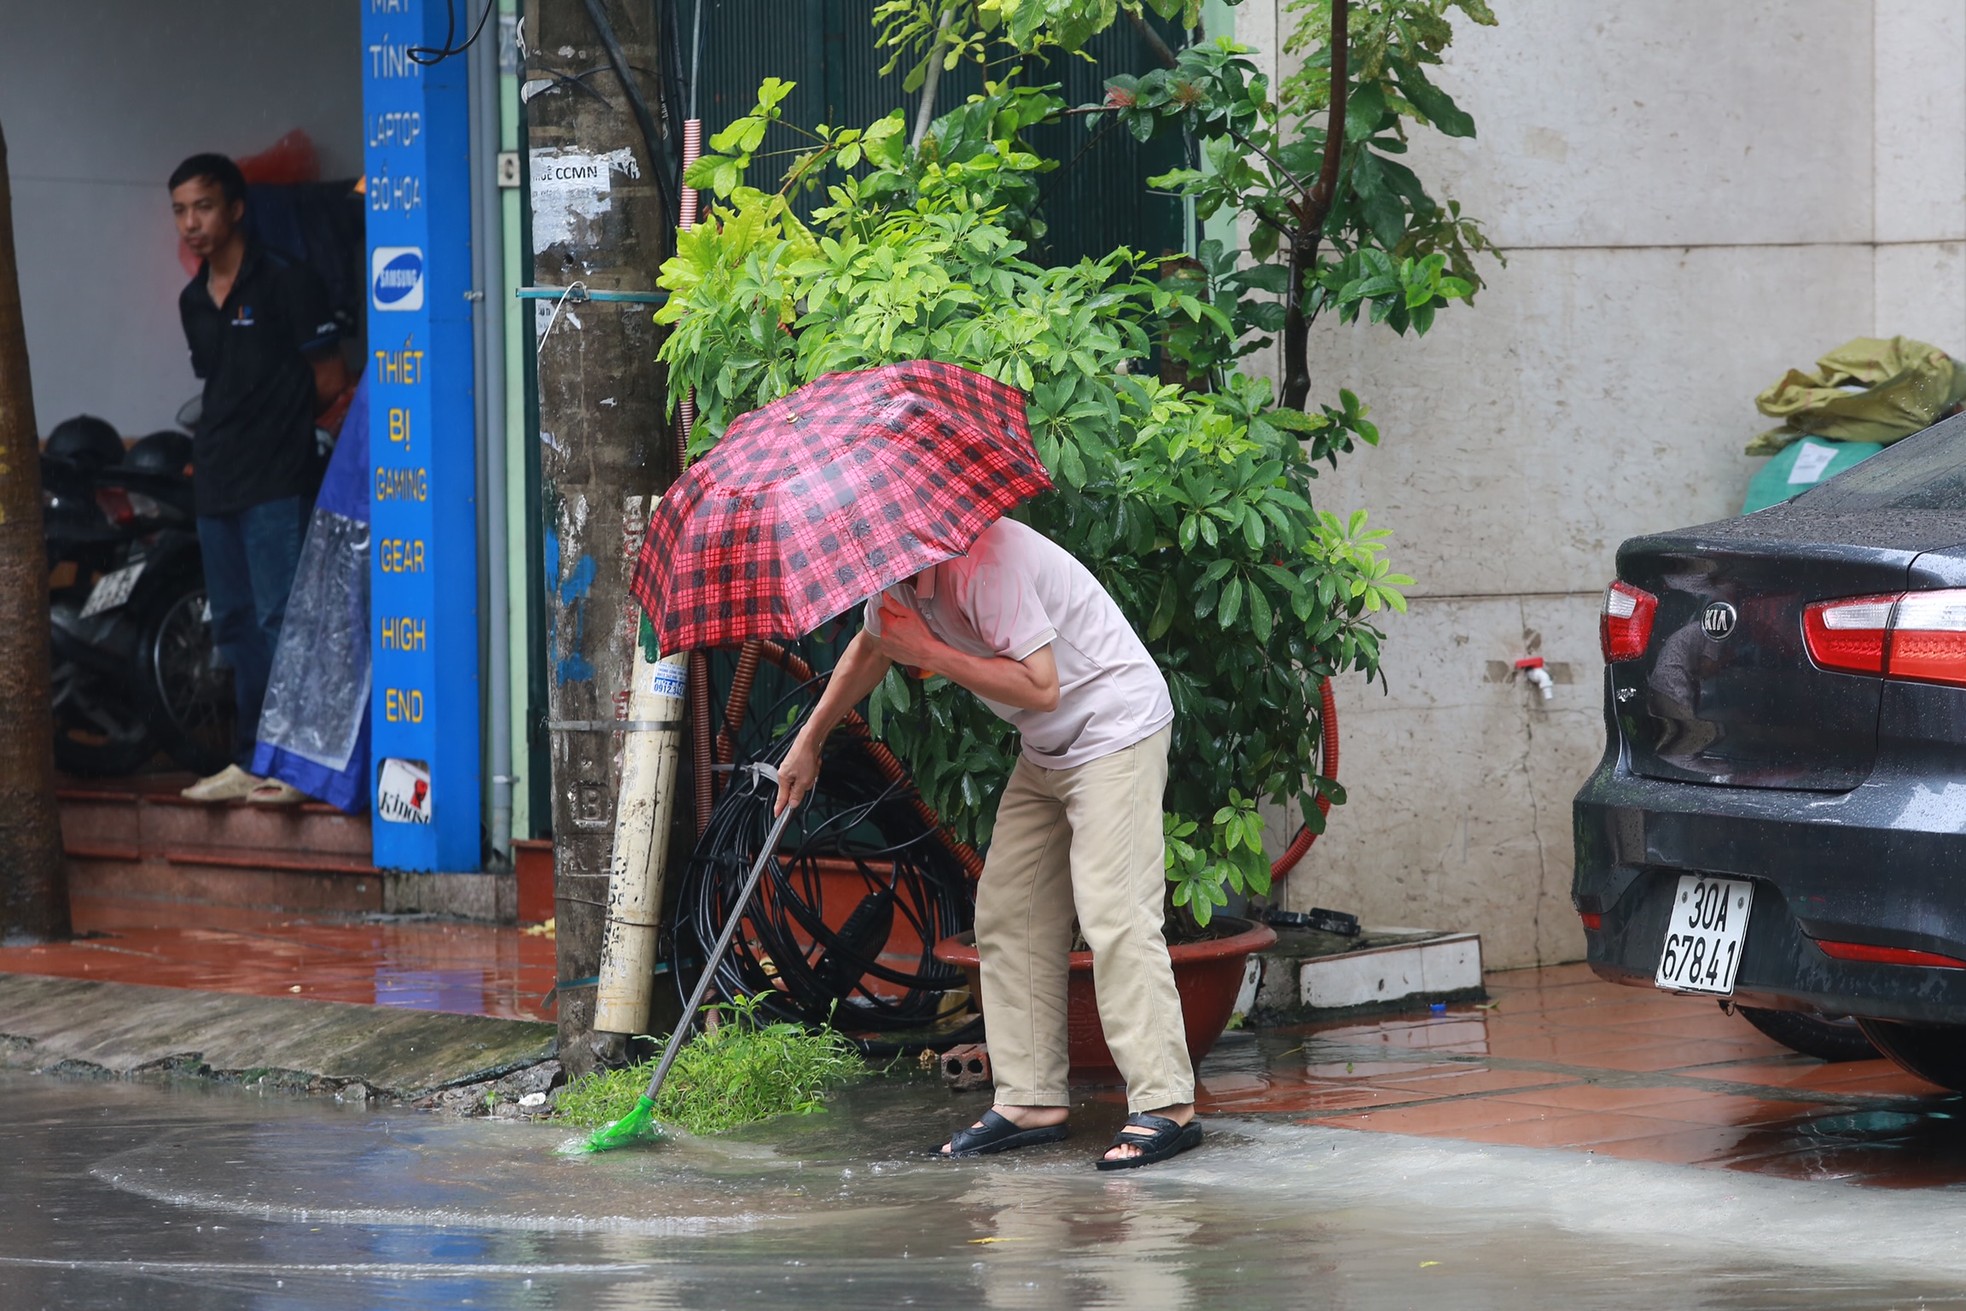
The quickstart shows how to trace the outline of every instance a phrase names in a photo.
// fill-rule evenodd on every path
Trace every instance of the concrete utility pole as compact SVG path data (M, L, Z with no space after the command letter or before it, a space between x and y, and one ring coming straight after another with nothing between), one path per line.
M525 7L527 164L531 212L531 286L587 291L535 300L549 659L548 698L555 874L561 1060L572 1075L591 1069L597 1057L592 1024L615 816L618 769L638 614L628 586L652 501L677 475L653 318L657 269L670 252L674 207L671 155L680 151L680 125L666 123L654 70L662 66L652 7L613 0L528 0Z
M5 133L0 133L0 943L40 941L68 936L70 925L59 819L54 793L47 562L43 541L38 445L13 235Z

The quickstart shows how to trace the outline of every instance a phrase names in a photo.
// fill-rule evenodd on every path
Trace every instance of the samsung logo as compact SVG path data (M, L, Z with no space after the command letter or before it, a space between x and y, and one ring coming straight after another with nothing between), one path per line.
M422 308L424 303L424 257L420 247L377 247L372 251L371 270L372 306L379 311L414 311Z

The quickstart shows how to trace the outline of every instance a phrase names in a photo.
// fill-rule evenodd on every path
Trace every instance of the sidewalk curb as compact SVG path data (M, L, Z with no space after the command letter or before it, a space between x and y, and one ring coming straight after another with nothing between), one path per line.
M447 1088L493 1080L551 1059L556 1051L556 1027L547 1023L293 998L267 998L187 989L0 973L0 1068L127 1077L176 1073L235 1079L269 1078L290 1086L362 1087L366 1093L413 1101Z

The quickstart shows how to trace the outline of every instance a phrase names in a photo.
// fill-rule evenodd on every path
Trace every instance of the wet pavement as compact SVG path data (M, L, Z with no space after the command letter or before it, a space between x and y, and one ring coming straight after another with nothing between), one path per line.
M1966 1307L1966 1104L1874 1061L1830 1065L1791 1054L1709 1003L1603 984L1578 965L1491 974L1485 1004L1229 1036L1201 1068L1200 1104L1212 1134L1203 1149L1154 1170L1101 1175L1090 1162L1122 1114L1113 1090L1085 1089L1069 1144L956 1165L922 1154L984 1103L909 1073L849 1089L826 1114L592 1158L559 1155L571 1132L549 1125L456 1118L199 1082L85 1080L1 1074L0 1311L17 1307L668 1306L1325 1306ZM0 972L188 984L252 997L327 998L471 1014L531 1014L550 983L552 940L506 928L427 921L351 922L201 909L160 913L95 907L98 938L35 952L0 952Z
M1499 1145L1548 1147L1607 1157L1900 1188L1966 1184L1966 1137L1953 1131L1966 1106L1879 1060L1830 1065L1792 1054L1710 1003L1602 983L1580 964L1489 974L1486 1004L1228 1037L1201 1070L1200 1105L1205 1113L1285 1118L1340 1128ZM0 950L0 972L184 987L245 996L339 1001L504 1018L551 1019L554 942L519 928L411 917L354 920L136 900L76 899L77 929L97 936L47 947Z
M1158 1169L1102 1175L1090 1160L1120 1116L1105 1100L1077 1108L1075 1140L999 1158L947 1164L920 1153L982 1102L909 1077L880 1077L838 1098L831 1110L713 1139L680 1139L599 1156L562 1156L565 1129L274 1097L199 1083L174 1086L0 1075L7 1223L0 1230L0 1307L537 1307L1347 1307L1868 1308L1966 1305L1966 1194L1950 1188L1895 1192L1544 1150L1216 1115L1204 1147Z
M416 916L335 917L157 900L74 897L70 904L77 940L49 945L0 949L0 972L189 988L248 996L287 996L514 1019L551 1020L554 1010L555 948L553 938L514 927Z

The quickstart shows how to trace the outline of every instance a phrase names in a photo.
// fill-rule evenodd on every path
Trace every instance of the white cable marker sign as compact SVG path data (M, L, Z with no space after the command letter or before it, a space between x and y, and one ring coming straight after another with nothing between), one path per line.
M630 149L624 148L599 154L573 150L535 152L531 159L531 198L533 210L534 248L536 253L558 243L571 242L584 235L583 225L610 211L614 175L619 173L630 179L640 178L639 167Z

